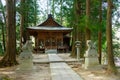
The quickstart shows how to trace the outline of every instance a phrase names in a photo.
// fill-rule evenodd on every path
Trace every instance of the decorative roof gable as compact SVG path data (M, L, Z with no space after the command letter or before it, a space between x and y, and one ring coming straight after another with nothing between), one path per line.
M62 26L55 21L51 14L49 14L48 17L48 19L42 23L37 26L40 27L42 26L43 28L43 26L48 27L64 27Z

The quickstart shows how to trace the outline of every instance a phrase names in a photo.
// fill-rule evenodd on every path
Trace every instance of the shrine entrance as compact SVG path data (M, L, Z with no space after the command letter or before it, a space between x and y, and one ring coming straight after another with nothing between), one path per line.
M45 44L46 48L49 49L57 49L57 46L55 37L48 37L47 39L46 37Z
M62 40L63 37L62 36L63 34L59 32L60 33L56 32L49 32L47 33L42 33L40 34L39 32L39 35L37 36L40 36L36 38L38 38L37 42L38 42L36 46L37 46L41 49L45 48L46 49L56 49L61 46L63 45L63 38ZM44 34L45 35L41 35L41 34Z

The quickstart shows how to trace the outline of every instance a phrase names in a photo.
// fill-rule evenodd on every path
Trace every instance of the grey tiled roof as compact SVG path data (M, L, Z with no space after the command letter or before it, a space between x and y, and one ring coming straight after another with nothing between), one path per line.
M72 30L73 28L61 27L56 27L58 26L54 27L49 27L45 26L41 27L43 26L39 27L28 27L28 29L41 30Z

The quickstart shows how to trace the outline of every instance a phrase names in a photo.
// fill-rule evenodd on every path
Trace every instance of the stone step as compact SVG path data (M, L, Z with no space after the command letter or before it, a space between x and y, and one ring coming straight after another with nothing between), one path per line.
M44 51L46 52L44 53L50 53L48 54L53 53L57 53L57 49L49 49Z

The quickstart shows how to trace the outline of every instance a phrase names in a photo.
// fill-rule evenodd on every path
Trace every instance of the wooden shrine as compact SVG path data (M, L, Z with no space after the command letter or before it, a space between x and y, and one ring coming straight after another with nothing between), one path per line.
M27 30L29 32L30 36L34 36L35 40L35 50L37 51L41 51L45 52L43 51L50 49L55 49L59 51L61 50L64 51L68 50L70 46L69 43L70 45L70 37L66 35L72 31L72 28L70 28L64 27L59 24L53 19L52 15L48 15L48 19L46 21L39 25L34 27L28 27Z

